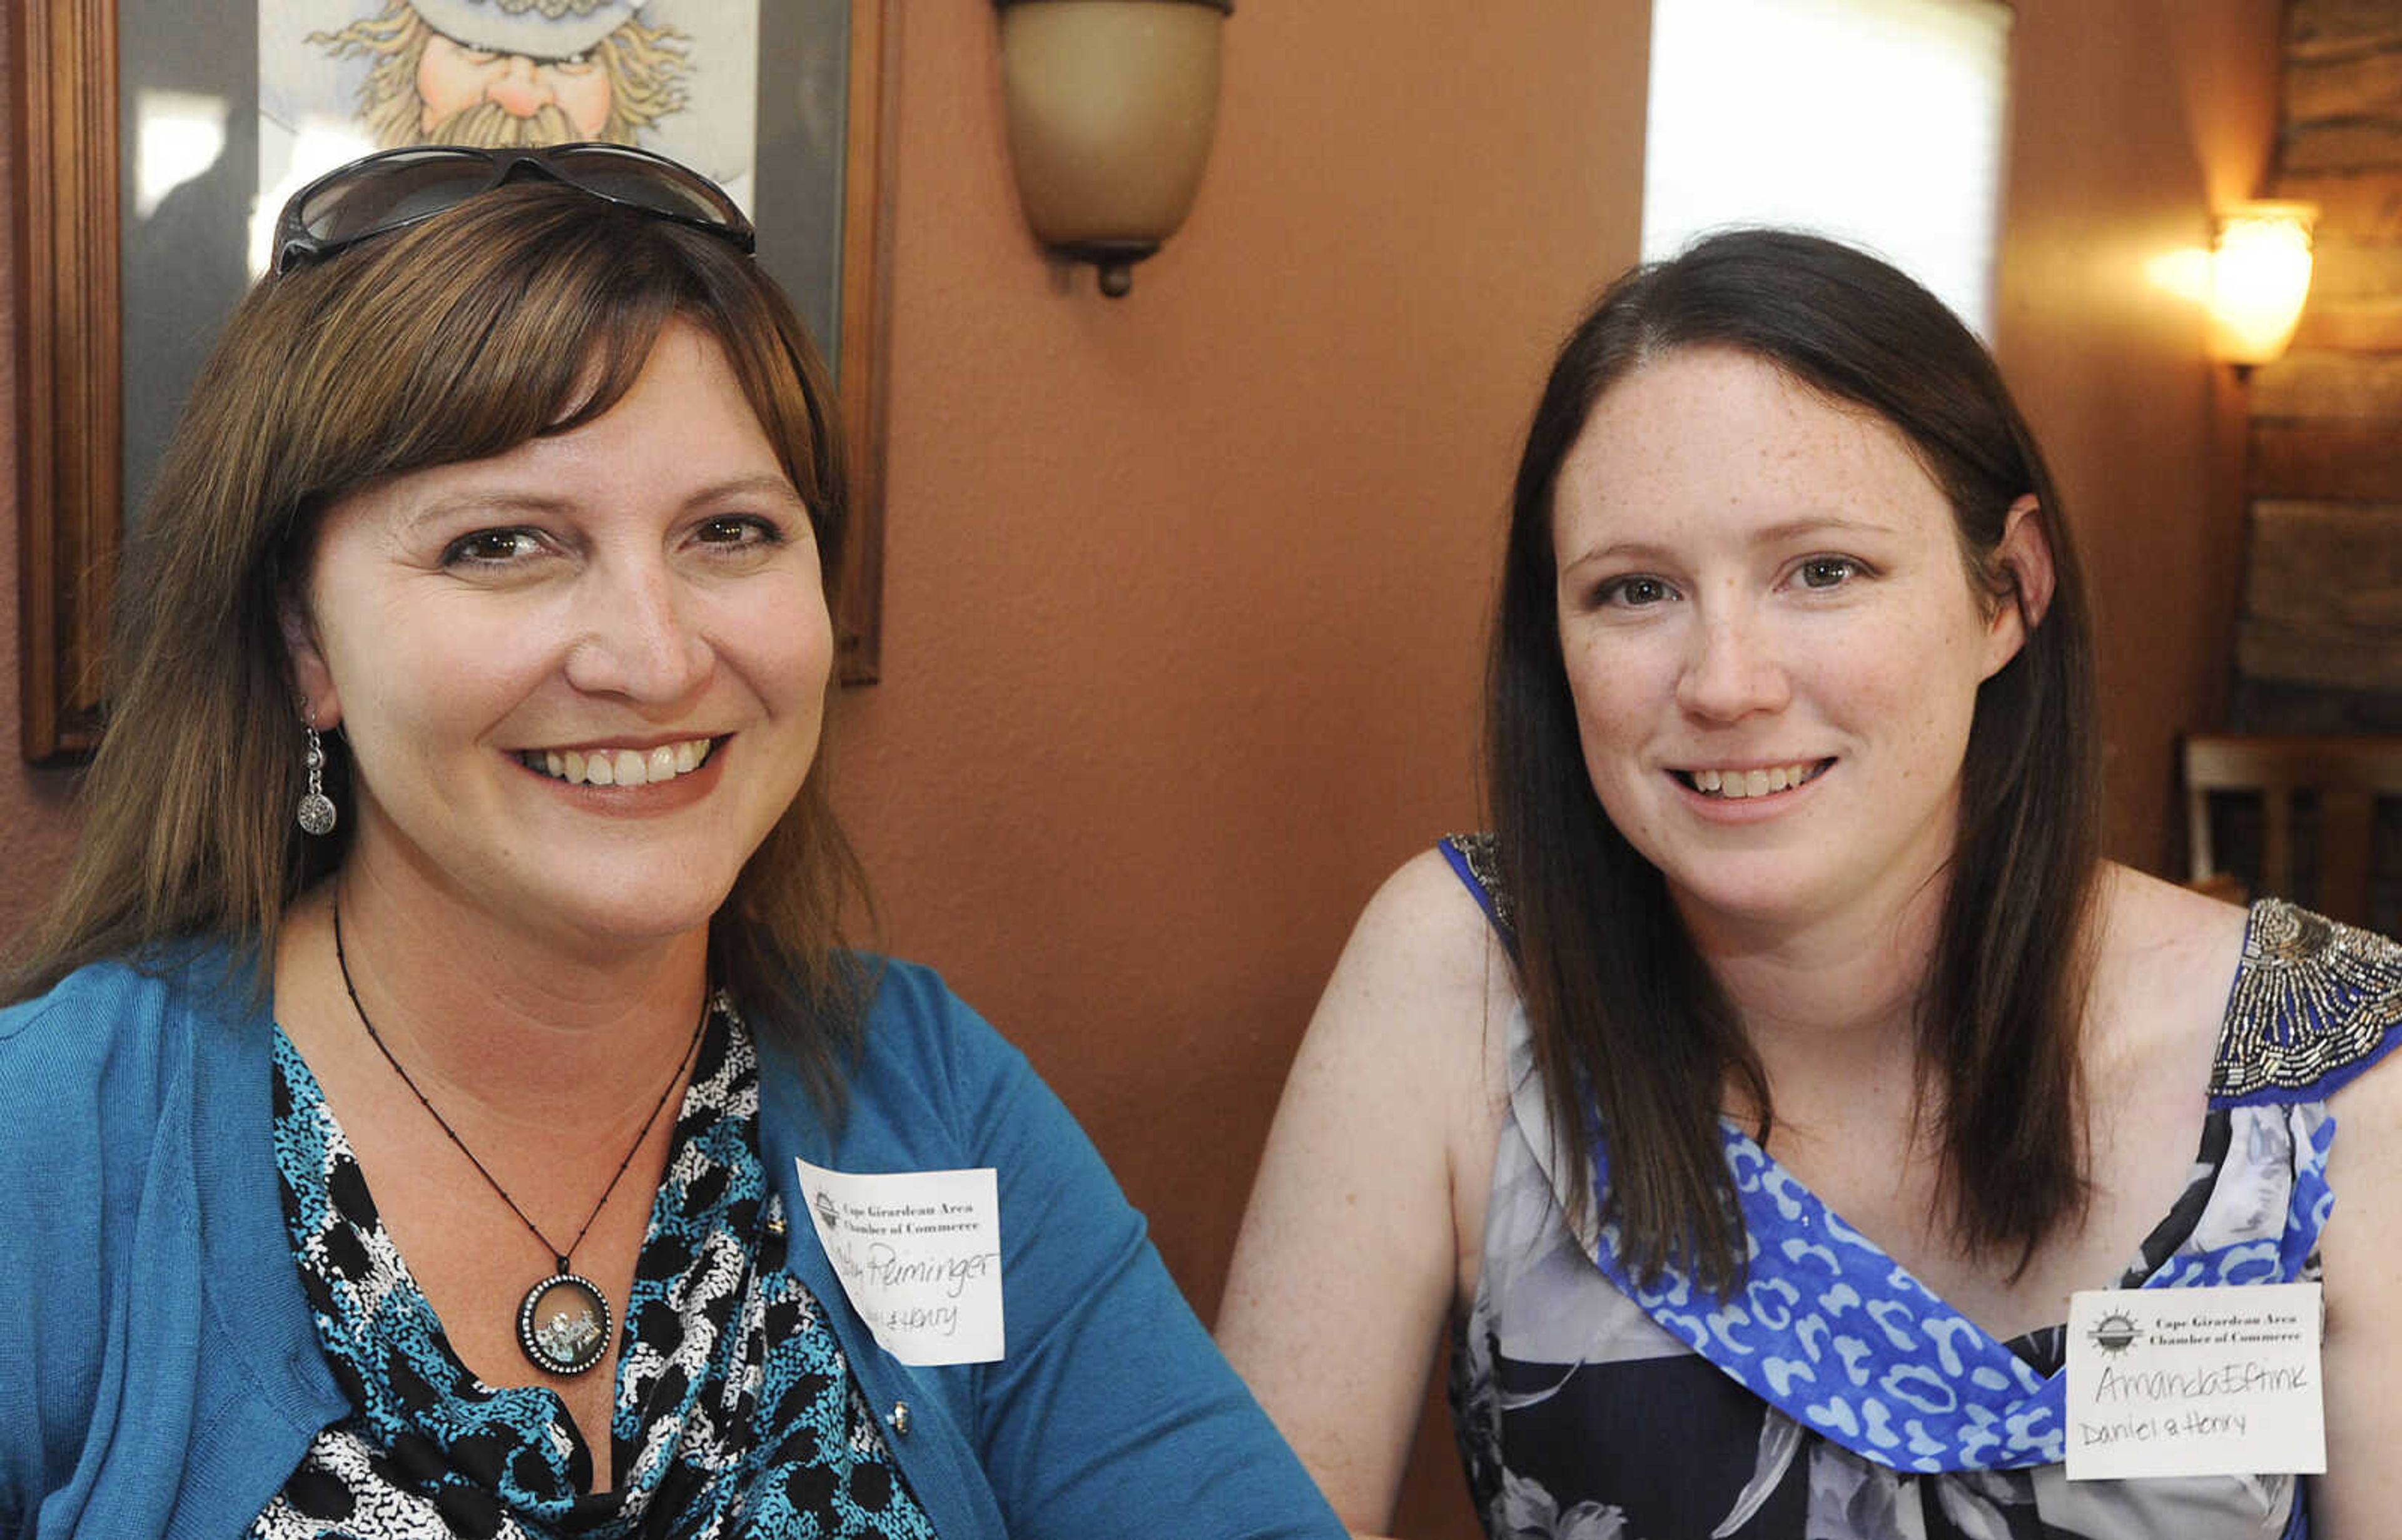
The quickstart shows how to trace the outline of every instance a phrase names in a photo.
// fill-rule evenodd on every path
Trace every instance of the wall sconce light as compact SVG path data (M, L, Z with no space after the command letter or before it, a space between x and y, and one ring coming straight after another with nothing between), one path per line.
M2295 332L2308 295L2312 270L2312 227L2318 212L2313 204L2288 201L2258 201L2241 204L2221 218L2211 265L2208 309L2212 355L2244 369L2280 357Z
M1222 28L1234 0L994 0L1000 14L1001 58L1008 137L1021 203L1036 239L1068 259L1097 265L1101 293L1118 298L1130 290L1132 265L1149 256L1180 227L1194 199L1214 133Z

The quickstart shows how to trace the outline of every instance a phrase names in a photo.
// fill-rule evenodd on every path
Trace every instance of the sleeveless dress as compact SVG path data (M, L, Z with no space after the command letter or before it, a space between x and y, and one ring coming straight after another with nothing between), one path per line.
M2067 1482L2064 1461L2064 1324L2001 1343L1986 1334L1853 1230L1732 1122L1722 1135L1752 1248L1746 1284L1724 1299L1674 1277L1646 1290L1618 1264L1612 1231L1572 1233L1525 1011L1509 1023L1510 1113L1498 1136L1477 1293L1453 1341L1450 1400L1472 1499L1495 1540L2058 1540L2148 1535L2194 1540L2308 1536L2305 1486L2290 1475ZM2336 1129L2326 1098L2381 1057L2402 1019L2402 945L2271 901L2254 905L2221 1032L2202 1138L2186 1190L2142 1244L2119 1287L2202 1286L2315 1280L2317 1238L2333 1203L2324 1173ZM1507 942L1509 905L1495 883L1489 840L1447 839L1443 852ZM1594 1154L1595 1188L1608 1182L1607 1161Z

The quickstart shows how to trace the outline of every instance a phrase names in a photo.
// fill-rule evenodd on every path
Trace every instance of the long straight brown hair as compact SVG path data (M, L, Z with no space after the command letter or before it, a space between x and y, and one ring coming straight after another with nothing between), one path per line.
M1774 1123L1770 1087L1730 1002L1691 942L1660 875L1608 818L1588 777L1560 647L1553 529L1558 471L1602 395L1652 361L1682 348L1741 350L1833 401L1871 411L1901 433L1952 505L1965 558L1995 603L2020 603L2030 633L2017 656L1981 686L1961 777L1959 825L1939 940L1921 993L1918 1052L1925 1097L1939 1130L1951 1228L1964 1247L2022 1268L2036 1244L2087 1203L2087 1155L2078 1051L2098 857L2099 758L2091 628L2084 581L2051 476L1987 352L1938 299L1886 264L1843 244L1787 231L1746 230L1723 234L1617 281L1565 341L1533 417L1518 469L1488 680L1487 774L1501 877L1515 907L1517 967L1555 1131L1584 1131L1608 1157L1608 1188L1595 1192L1586 1162L1570 1161L1575 1199L1619 1231L1621 1258L1647 1282L1678 1269L1716 1290L1740 1280L1746 1238L1722 1151L1718 1109L1730 1084L1758 1108L1762 1141ZM2051 554L2055 588L2038 617L1994 560L2011 504L2031 493Z
M814 347L782 294L753 262L726 241L550 184L526 181L486 193L424 223L260 283L242 305L200 376L128 548L118 588L110 678L111 716L84 788L84 833L63 885L0 987L0 1001L42 992L79 967L112 957L139 961L178 937L227 938L255 969L260 990L287 905L342 864L351 824L314 841L297 831L292 812L303 785L301 725L281 617L304 581L323 512L346 491L377 478L492 455L599 418L631 388L664 327L682 319L716 340L809 515L830 607L841 568L846 501L838 419ZM865 898L860 869L833 816L820 769L749 859L711 928L712 969L771 1028L785 1024L820 1093L839 1097L839 1060L855 1030L863 981L837 943L846 903ZM329 792L343 799L349 769L337 735L327 736Z

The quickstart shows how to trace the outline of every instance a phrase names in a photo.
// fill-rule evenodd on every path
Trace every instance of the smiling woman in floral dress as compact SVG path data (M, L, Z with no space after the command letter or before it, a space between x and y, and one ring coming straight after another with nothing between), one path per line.
M2271 901L2244 913L2096 859L2099 749L2087 599L2056 490L1982 347L1928 294L1874 258L1816 238L1732 233L1621 280L1566 343L1532 424L1517 480L1491 676L1491 836L1448 841L1396 875L1362 917L1294 1066L1235 1262L1220 1338L1355 1530L1387 1527L1429 1368L1448 1323L1456 1425L1473 1495L1493 1535L1616 1540L2379 1535L2397 1504L2391 1285L2402 1258L2402 1078L2372 1072L2402 1015L2402 948ZM2316 1280L2325 1274L2327 1475L2310 1482L2240 1464L2213 1475L2068 1481L2063 1331L2074 1291Z

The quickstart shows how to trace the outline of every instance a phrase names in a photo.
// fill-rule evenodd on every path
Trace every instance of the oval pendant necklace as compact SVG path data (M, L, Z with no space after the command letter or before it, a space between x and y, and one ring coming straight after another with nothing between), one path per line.
M571 1258L624 1176L696 1052L717 997L708 992L689 1044L606 1188L566 1249L555 1246L494 1177L384 1043L361 1003L347 965L337 891L332 909L332 926L338 967L349 998L374 1046L438 1126L531 1234L554 1258L555 1272L535 1282L524 1294L518 1312L517 1337L523 1354L539 1369L559 1376L575 1376L592 1368L607 1352L614 1327L607 1297L596 1284L573 1271Z

